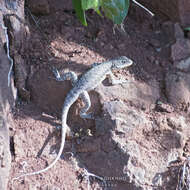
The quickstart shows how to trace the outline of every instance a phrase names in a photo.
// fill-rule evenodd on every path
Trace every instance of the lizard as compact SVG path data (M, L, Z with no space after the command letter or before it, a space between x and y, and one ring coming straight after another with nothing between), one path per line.
M62 115L61 136L61 143L58 154L54 160L50 165L45 168L41 170L29 173L24 174L17 177L13 178L13 180L26 176L34 175L42 173L53 167L55 164L59 159L60 158L64 148L66 133L68 129L67 122L67 118L68 112L73 103L80 97L83 101L84 101L85 105L80 111L80 117L84 118L93 119L95 118L90 114L86 114L89 109L91 105L90 96L89 98L88 92L96 88L107 76L108 74L110 82L114 85L116 84L120 84L127 81L123 80L116 80L112 72L113 70L122 69L131 66L133 63L133 61L125 56L122 56L117 58L101 63L94 63L91 68L78 79L76 73L72 72L65 73L63 77L61 77L59 73L55 68L53 71L57 81L63 81L69 79L71 80L73 87L69 92L66 97L62 108Z

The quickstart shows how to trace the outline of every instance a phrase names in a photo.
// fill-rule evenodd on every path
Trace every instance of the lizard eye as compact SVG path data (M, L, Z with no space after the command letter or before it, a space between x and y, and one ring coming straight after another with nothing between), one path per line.
M123 65L125 63L127 62L124 60L122 60Z

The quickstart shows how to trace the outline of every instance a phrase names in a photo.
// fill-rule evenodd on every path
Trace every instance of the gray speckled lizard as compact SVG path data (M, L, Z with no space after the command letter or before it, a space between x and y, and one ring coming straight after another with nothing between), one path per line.
M113 84L120 84L127 81L121 80L116 80L112 72L113 70L122 69L131 65L132 65L133 61L125 56L121 56L121 57L105 62L101 63L95 63L93 64L91 69L89 70L80 77L78 81L77 76L74 72L71 72L65 73L63 77L62 78L57 70L53 71L58 81L63 81L69 78L72 82L73 87L67 95L64 102L62 110L62 128L61 145L57 156L55 160L47 167L41 170L34 172L24 174L19 176L15 178L13 178L13 180L17 179L21 177L39 174L46 171L52 167L53 167L60 157L62 153L64 147L67 128L68 128L67 123L67 118L68 112L71 106L79 97L84 101L85 105L81 110L79 115L83 118L87 118L91 119L93 118L91 114L86 114L86 113L89 109L91 105L90 98L88 94L88 91L92 90L95 88L109 75L110 82Z

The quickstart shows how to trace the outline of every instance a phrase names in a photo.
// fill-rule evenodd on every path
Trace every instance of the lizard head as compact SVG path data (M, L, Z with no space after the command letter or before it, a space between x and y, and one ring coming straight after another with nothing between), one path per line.
M133 61L125 56L122 56L117 58L113 60L112 61L112 69L121 69L129 66L133 64Z

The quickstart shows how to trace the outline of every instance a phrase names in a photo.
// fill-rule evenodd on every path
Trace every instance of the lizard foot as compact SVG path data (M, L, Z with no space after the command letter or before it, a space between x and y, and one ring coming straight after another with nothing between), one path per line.
M55 77L55 80L60 81L64 81L61 77L59 71L54 67L52 67L52 71Z
M112 85L125 84L129 83L129 81L124 79L119 79L121 80L114 80L112 81Z

